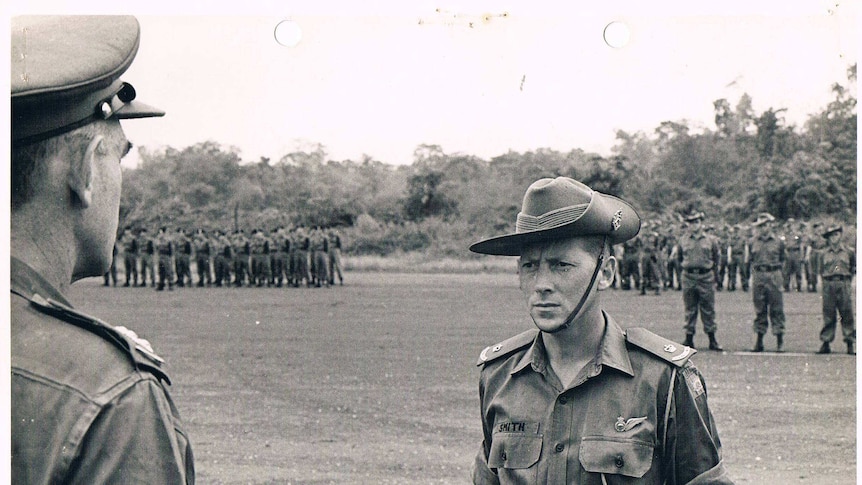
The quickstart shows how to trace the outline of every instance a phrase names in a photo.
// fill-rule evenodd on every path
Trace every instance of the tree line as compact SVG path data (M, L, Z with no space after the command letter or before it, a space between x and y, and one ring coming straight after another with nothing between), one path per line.
M364 154L360 160L331 160L320 142L286 154L279 159L243 160L239 150L210 140L184 148L139 149L140 162L136 168L124 170L124 190L121 203L121 225L156 227L162 225L231 229L272 228L281 225L339 227L347 242L346 252L354 254L422 250L442 255L464 256L466 245L482 237L512 230L525 188L539 177L572 176L596 189L631 201L645 218L663 218L699 210L730 223L746 222L757 212L768 211L780 219L816 219L820 216L855 225L857 141L855 84L856 64L848 67L846 85L836 81L831 87L831 101L799 127L783 120L785 109L772 107L758 114L753 108L753 100L746 93L737 100L714 100L714 127L693 127L687 120L663 121L651 133L618 131L609 157L577 148L565 152L542 147L522 153L511 151L487 160L469 154L445 152L439 145L423 144L415 148L412 164L394 166Z

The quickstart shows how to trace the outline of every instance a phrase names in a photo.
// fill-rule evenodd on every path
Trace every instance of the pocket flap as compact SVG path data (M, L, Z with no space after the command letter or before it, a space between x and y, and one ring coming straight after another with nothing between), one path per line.
M640 478L651 468L654 449L654 445L643 441L605 437L586 437L581 441L579 456L580 461L585 470L592 473L619 474L627 476Z
M530 467L538 462L542 448L542 435L533 435L500 433L494 435L492 444L488 459L489 468L520 469L525 469Z

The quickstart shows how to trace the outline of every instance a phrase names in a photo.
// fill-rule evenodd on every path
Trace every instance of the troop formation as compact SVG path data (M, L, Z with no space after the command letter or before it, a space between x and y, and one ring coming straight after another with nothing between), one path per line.
M703 212L697 212L684 217L680 225L665 225L658 221L646 223L640 235L614 248L620 261L620 278L614 285L624 290L637 289L643 294L669 289L682 290L685 309L685 345L693 348L698 314L709 340L709 350L723 351L716 337L715 291L751 291L755 314L753 329L757 337L752 352L764 352L764 337L771 327L776 340L776 351L784 352L785 316L783 306L783 292L816 292L822 284L823 328L819 337L822 343L819 353L831 353L830 343L834 340L839 315L847 353L855 355L855 325L852 302L852 279L856 269L855 251L842 243L843 226L789 220L780 225L770 213L760 213L751 224L719 225L706 224Z
M271 231L256 228L247 234L242 228L229 233L219 229L208 231L200 228L193 231L162 226L153 234L146 229L126 226L117 237L111 269L104 276L106 286L117 286L118 268L121 262L125 275L124 287L146 287L148 283L158 291L180 287L244 287L329 287L337 282L343 286L343 277L341 257L342 237L333 229L278 226Z

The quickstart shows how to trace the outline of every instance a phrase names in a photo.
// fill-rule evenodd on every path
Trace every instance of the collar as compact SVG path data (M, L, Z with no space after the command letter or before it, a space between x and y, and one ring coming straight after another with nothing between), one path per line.
M10 290L14 293L28 299L32 298L34 294L60 302L70 307L72 306L60 292L31 267L22 261L14 257L10 257Z
M597 370L607 365L631 376L634 376L626 344L625 334L621 328L610 315L602 311L605 322L605 330L595 357L588 365L593 365ZM544 374L548 368L547 354L542 339L543 332L539 332L531 345L511 371L512 376L530 366L534 372Z

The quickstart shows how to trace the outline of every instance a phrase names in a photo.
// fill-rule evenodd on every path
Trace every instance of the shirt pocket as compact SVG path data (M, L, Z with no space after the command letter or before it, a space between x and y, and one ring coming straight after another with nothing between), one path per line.
M534 466L539 460L542 448L542 434L498 433L493 436L488 459L489 467L499 469L527 469Z
M586 471L592 473L600 473L610 475L622 475L628 477L641 478L650 470L653 460L654 444L639 440L601 436L583 437L580 447L579 456L581 464Z

